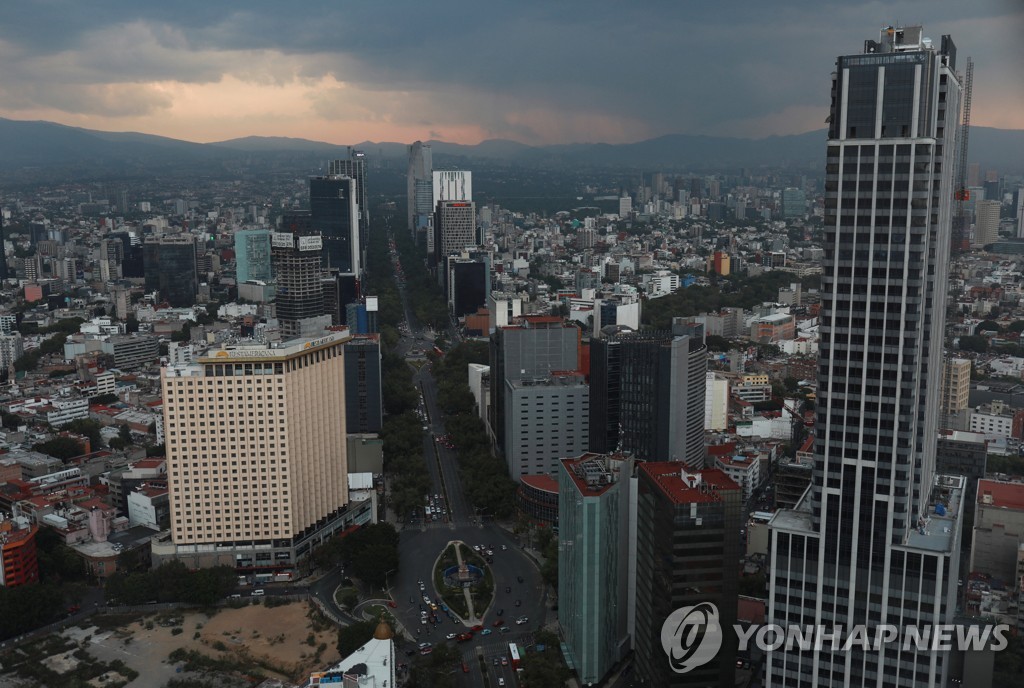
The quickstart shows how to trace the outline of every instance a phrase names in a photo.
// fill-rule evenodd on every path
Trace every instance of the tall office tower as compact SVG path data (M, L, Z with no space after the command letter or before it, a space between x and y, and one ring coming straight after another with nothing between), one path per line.
M1024 187L1018 187L1014 196L1014 217L1017 223L1016 234L1017 238L1024 238ZM2 239L2 234L0 234L0 239Z
M624 332L600 339L591 339L591 384L590 415L591 451L629 451L638 459L649 461L680 461L694 468L703 468L705 458L704 425L707 374L707 351L703 324L682 322L680 318L671 332Z
M444 265L444 258L453 253L458 253L479 243L477 234L475 204L470 201L451 201L441 200L436 207L433 225L434 239L433 265Z
M369 243L368 231L370 218L367 192L366 187L366 159L365 152L348 147L348 159L340 159L329 161L328 176L342 176L349 177L355 180L356 186L355 196L359 211L358 220L361 256L360 263L365 269L366 263L366 255Z
M473 201L472 188L472 172L464 170L455 170L453 171L432 171L432 205L435 209L440 201Z
M490 257L471 257L467 251L460 255L448 256L445 260L446 287L445 289L450 312L457 319L469 314L474 314L481 308L486 307L490 281Z
M922 27L883 28L880 41L865 41L865 54L838 57L834 75L827 155L817 420L811 488L793 510L779 510L772 521L769 624L852 628L858 626L949 624L955 611L963 478L935 475L935 450L939 409L956 132L959 121L961 86L955 70L956 48L948 35L936 46L922 35ZM780 649L769 654L765 686L947 686L947 653L897 643L847 651L826 641L810 650Z
M5 245L6 239L6 235L4 229L4 220L2 210L0 208L0 281L8 280L9 274Z
M999 238L998 228L999 230L1001 203L997 200L978 200L976 204L976 218L974 238L974 244L978 246L986 246L996 242Z
M567 456L576 456L587 450L589 430L589 387L580 372L556 372L532 378L506 379L502 391L505 417L504 454L510 475L516 480L522 475L557 474L560 460Z
M504 447L504 433L506 394L497 392L506 389L506 381L548 376L551 372L580 370L580 329L559 317L547 316L520 316L513 325L497 328L491 338L489 355L493 395L490 410L489 422L499 447Z
M801 218L807 213L806 198L806 194L802 189L794 188L785 188L782 193L782 214L785 219Z
M456 170L458 171L433 171L431 182L431 210L433 214L432 223L433 231L428 238L428 254L433 256L436 263L443 263L443 257L447 255L438 238L437 222L440 201L457 201L468 202L472 201L472 175L470 171ZM456 246L454 250L460 250L465 247ZM479 242L473 241L470 245L474 245Z
M382 425L382 389L380 335L373 334L352 337L345 345L345 368L346 430L348 434L363 434L380 432Z
M348 498L347 479L344 346L349 333L335 332L318 339L292 341L274 349L267 345L231 346L213 351L189 364L163 367L161 376L173 547L154 546L154 557L163 553L192 567L227 565L258 572L290 567L343 525Z
M338 176L310 178L310 212L313 228L321 234L323 243L323 265L325 270L347 276L360 276L362 271L361 258L356 180L350 177Z
M567 650L580 682L584 685L600 684L611 668L629 652L631 622L633 579L635 572L634 539L629 535L636 530L635 512L630 507L635 488L632 457L625 455L606 455L587 453L576 458L561 460L558 474L559 498L559 603L558 618Z
M434 208L432 185L432 156L431 145L417 141L408 147L407 194L407 207L408 227L411 234L417 237L428 230Z
M238 283L250 281L270 281L272 277L271 260L271 231L262 229L255 230L242 230L235 233L234 238L234 244L236 260L236 279Z
M282 336L287 339L304 336L308 337L320 335L325 328L332 324L331 316L324 314L323 289L321 283L322 270L321 265L322 237L314 228L309 213L293 212L283 215L281 223L281 230L272 236L272 263L277 282L276 299L276 316L279 322Z
M737 618L738 562L741 556L740 530L744 521L742 489L718 468L691 472L674 462L638 463L636 536L635 628L633 638L637 671L645 685L662 687L679 686L713 688L731 688L735 683L736 638L731 629ZM673 672L662 645L662 627L674 610L709 602L716 605L724 635L722 648L710 662L684 673Z
M143 245L143 259L146 291L159 291L160 299L168 303L173 307L185 307L194 305L198 288L198 278L195 240L190 234L165 236L158 238L148 238Z

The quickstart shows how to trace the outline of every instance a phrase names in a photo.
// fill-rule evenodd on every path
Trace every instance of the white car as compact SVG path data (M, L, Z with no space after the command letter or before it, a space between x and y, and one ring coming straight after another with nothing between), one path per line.
M422 598L425 604L430 605L431 603L430 597L424 596Z
M507 551L508 548L507 545L502 545L501 548L502 551Z
M446 640L452 640L456 638L456 634L454 633L450 633L446 635Z
M527 616L522 616L516 619L516 624L518 625L522 625L527 624L529 620Z

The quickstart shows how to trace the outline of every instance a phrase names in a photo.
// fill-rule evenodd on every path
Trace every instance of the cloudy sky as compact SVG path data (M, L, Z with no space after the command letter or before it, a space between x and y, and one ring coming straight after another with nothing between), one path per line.
M509 138L527 143L626 142L672 133L758 137L822 129L828 106L829 77L837 53L855 53L887 23L924 24L928 36L952 35L962 58L973 56L975 64L974 124L1024 130L1024 2L1020 0L908 0L887 2L851 0L299 0L124 0L20 0L0 4L0 118L48 120L102 130L144 132L203 142L253 135L300 137L342 144L435 138L472 144L486 138Z

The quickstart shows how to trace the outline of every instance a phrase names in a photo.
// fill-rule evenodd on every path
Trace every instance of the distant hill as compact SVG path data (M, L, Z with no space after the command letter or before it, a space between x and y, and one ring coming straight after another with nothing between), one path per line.
M93 166L106 169L106 173L152 171L171 166L182 168L199 163L229 166L236 160L258 160L261 155L315 162L344 154L345 146L297 138L252 136L207 144L201 144L134 132L102 132L41 121L19 121L0 118L0 169L9 172L21 169L75 169L78 173ZM791 165L821 167L824 159L825 129L797 135L749 139L676 134L628 144L597 143L532 146L508 140L487 140L473 146L431 140L435 158L443 165L464 160L483 159L527 166L587 165L647 169L708 169ZM1024 174L1024 131L974 127L971 132L970 161L979 163L983 170L997 170L1002 174ZM372 157L404 159L408 145L403 143L367 141L354 145Z

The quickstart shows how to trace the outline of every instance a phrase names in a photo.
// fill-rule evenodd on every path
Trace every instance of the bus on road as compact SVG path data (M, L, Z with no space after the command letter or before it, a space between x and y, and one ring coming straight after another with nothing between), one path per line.
M514 669L520 668L520 657L516 642L510 642L509 645L509 654L511 665Z

